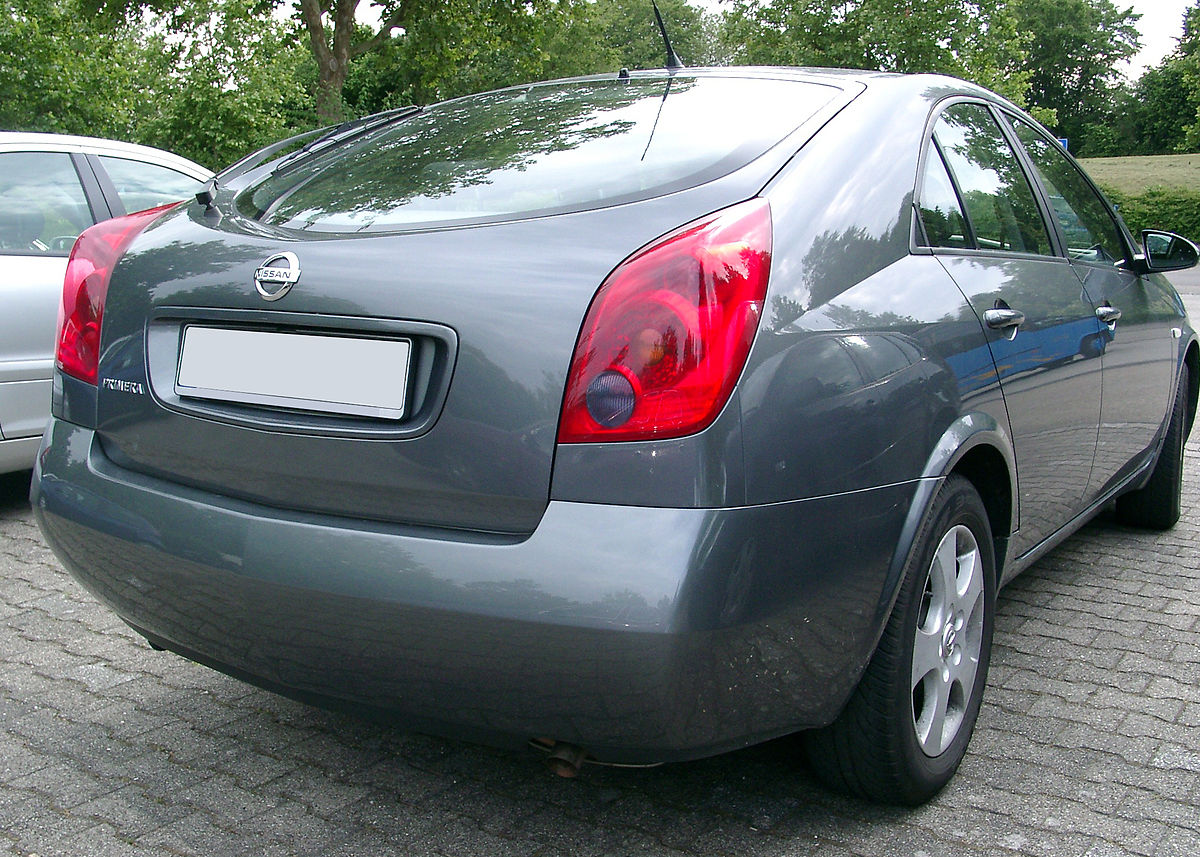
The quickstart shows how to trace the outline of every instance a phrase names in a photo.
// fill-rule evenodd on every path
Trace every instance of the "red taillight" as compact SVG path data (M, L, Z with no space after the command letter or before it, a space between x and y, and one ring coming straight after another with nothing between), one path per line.
M766 291L771 259L772 229L769 205L764 199L754 199L710 215L671 233L623 262L601 285L584 322L571 365L558 439L564 443L667 439L694 433L710 425L727 401L740 374L756 332Z
M105 301L113 267L135 237L172 204L100 222L85 230L77 239L71 252L65 276L58 316L56 347L56 364L61 371L93 385L97 384L100 334Z

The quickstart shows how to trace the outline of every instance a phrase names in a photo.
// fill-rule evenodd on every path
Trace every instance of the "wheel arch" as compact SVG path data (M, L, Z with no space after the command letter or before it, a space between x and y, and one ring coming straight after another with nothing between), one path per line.
M1184 431L1185 440L1189 436L1196 415L1198 402L1200 398L1200 346L1194 338L1188 345L1183 361L1188 370L1188 400Z
M877 626L881 633L891 614L910 555L917 547L916 540L938 490L949 475L958 474L970 481L984 504L991 529L998 585L1003 584L1010 537L1017 510L1017 477L1012 444L1005 426L988 413L969 413L959 417L944 432L928 459L890 564L877 616Z
M1015 507L1015 485L1009 464L996 446L985 443L981 443L974 446L961 457L951 471L962 475L970 481L980 496L986 510L991 528L997 574L1002 580L1006 560Z

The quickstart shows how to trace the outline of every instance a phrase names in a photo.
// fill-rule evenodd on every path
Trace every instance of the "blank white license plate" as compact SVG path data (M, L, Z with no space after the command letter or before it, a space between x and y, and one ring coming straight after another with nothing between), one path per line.
M411 344L408 340L398 340L223 329L190 325L185 328L175 392L181 396L398 420L404 413Z

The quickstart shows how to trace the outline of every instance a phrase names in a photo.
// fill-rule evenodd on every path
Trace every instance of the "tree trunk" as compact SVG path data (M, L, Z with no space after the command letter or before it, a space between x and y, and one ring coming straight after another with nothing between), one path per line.
M302 19L309 36L310 46L318 68L318 84L316 96L316 111L321 123L335 124L344 120L346 113L341 93L349 70L350 59L380 48L388 41L391 32L411 15L413 0L400 0L372 37L352 45L355 27L355 10L361 0L299 0ZM327 12L332 15L334 28L332 40L328 37L322 16Z
M345 119L345 111L342 96L342 90L346 75L342 68L330 69L327 65L320 68L315 107L318 118L322 125L338 124Z
M323 124L335 124L344 120L344 106L342 100L342 90L349 68L350 43L354 25L354 12L359 0L334 0L332 7L334 27L334 32L331 46L322 18L323 12L321 0L300 0L301 15L309 36L310 46L318 68L318 83L316 97L316 113Z

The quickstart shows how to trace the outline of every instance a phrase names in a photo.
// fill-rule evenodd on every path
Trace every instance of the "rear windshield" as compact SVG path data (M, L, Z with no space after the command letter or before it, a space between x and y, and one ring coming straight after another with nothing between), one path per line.
M282 228L327 232L392 230L423 225L508 219L600 207L676 191L720 177L760 156L840 93L837 88L813 83L766 78L660 78L547 84L483 94L439 104L326 151L282 167L238 198L241 213Z

